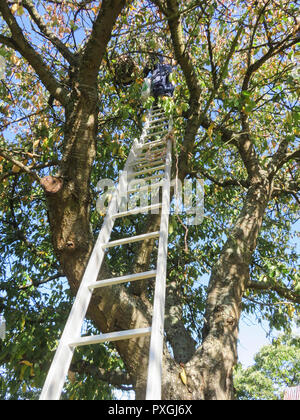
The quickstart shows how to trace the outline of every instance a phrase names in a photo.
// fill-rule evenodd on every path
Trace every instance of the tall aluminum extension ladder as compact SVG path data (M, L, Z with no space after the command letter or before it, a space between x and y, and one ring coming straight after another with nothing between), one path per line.
M91 255L57 349L40 396L40 400L59 400L72 359L75 348L80 346L127 339L150 335L150 343L146 400L161 400L162 353L163 355L164 323L168 232L170 197L171 157L172 143L170 133L172 129L172 121L167 118L163 110L156 106L148 112L141 137L139 141L135 140L123 171L120 176L118 185L109 204L103 224ZM155 278L155 284L152 326L147 328L134 329L91 336L81 336L81 330L91 298L94 289L106 286L139 280ZM158 237L158 253L156 270L96 281L107 248L144 240ZM160 231L153 232L113 241L109 241L115 219L134 214L157 211L161 211ZM122 207L122 198L141 189L130 189L131 180L138 183L138 179L144 184L143 189L150 187L147 181L156 181L151 185L151 189L162 187L161 202L142 207L138 207L125 211Z

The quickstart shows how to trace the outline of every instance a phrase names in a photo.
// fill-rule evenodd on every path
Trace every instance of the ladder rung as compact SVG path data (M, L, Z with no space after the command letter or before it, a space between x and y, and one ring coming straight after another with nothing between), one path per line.
M167 133L168 130L166 129L162 130L156 132L150 133L145 136L145 138L148 138L162 134Z
M151 117L152 116L158 113L162 113L162 114L166 115L165 110L163 108L159 107L160 108L156 108L153 110L152 111Z
M138 158L132 163L132 166L134 166L138 164L142 164L142 163L146 165L148 164L152 164L156 162L163 162L165 161L164 156L161 155L164 153L160 152L159 153L158 153L151 158L151 154L149 152L147 156L148 157L144 157ZM165 156L165 153L164 154Z
M165 117L161 118L158 118L150 121L148 128L148 130L151 129L155 129L156 127L163 126L167 124L169 124L169 120Z
M154 112L154 113L158 113L159 112L165 114L165 112L163 108L159 107L157 108L153 108L152 111L152 116L153 114L153 110Z
M157 146L161 148L158 148L154 150L151 149L145 151L139 155L138 161L148 161L152 159L157 159L155 158L161 157L166 158L166 150L164 147L160 147L164 145L159 145ZM154 147L152 148L154 149Z
M165 159L158 160L156 161L154 157L153 160L151 160L151 157L150 157L147 159L139 160L137 164L138 165L143 165L144 163L144 167L149 166L149 165L151 162L155 163L154 162L158 163L162 162L161 163L165 162ZM159 157L160 157L162 156L157 156L156 159ZM163 158L165 157L164 155Z
M163 185L163 183L161 180L160 182L156 182L158 183L144 185L140 187L133 189L128 190L127 193L128 194L137 192L150 189L152 190L153 189L159 187ZM141 181L144 181L144 179L141 179Z
M149 130L153 130L159 128L161 129L160 132L167 131L167 130L166 126L164 129L164 124L159 124L161 125L157 125L150 127L149 127L147 132L148 132L147 136L152 135L156 135L156 132L151 133L151 131L149 134Z
M163 137L155 140L150 140L146 142L142 145L142 149L145 145L149 146L147 145L152 145L156 146L154 145L166 144L165 137L166 137L166 133ZM166 132L167 134L167 131Z
M164 174L156 174L158 175L154 175L149 177L136 179L138 181L146 181L159 178L163 178L164 176Z
M135 160L139 162L141 161L145 161L148 162L149 160L154 159L161 157L166 157L166 148L162 148L151 151L151 149L144 152L139 155L139 156L140 157Z
M131 174L131 177L133 177L147 173L152 172L159 170L165 169L165 166L167 165L162 165L160 166L159 166L148 169L142 170L144 171L135 172Z
M161 140L157 140L150 142L146 142L143 144L142 149L138 156L137 155L136 161L143 160L147 160L151 159L162 158L166 156L166 147L163 147L167 144L166 143L164 139L159 139ZM153 146L149 148L148 145L149 145L152 144Z
M156 141L145 143L143 144L142 148L148 147L151 146L156 146L161 144L165 144L166 143L165 140L156 140Z
M81 337L76 341L69 344L70 347L74 347L93 344L101 343L109 341L116 341L146 336L151 334L151 326L146 328L134 329L115 332L110 333L91 336Z
M142 167L154 166L156 164L160 164L165 162L165 160L161 159L159 160L148 160L148 162L142 162L136 161L133 165L133 166L142 165L144 166Z
M163 117L165 118L159 118L155 120L151 120L150 123L150 124L153 123L153 124L158 122L167 120L167 117Z
M158 203L153 205L142 207L138 207L131 210L125 211L127 212L121 212L113 215L110 217L115 218L125 217L127 216L136 214L141 213L146 213L151 210L158 209L161 207L161 203ZM150 188L150 185L149 186Z
M142 151L136 159L136 161L144 160L148 161L150 159L154 159L159 157L161 158L166 156L166 147L161 147L163 145L157 145L160 146L159 148L155 148L155 150L152 150L150 147L150 150L146 150ZM150 144L147 142L143 144L146 145ZM156 147L154 144L153 149L154 149L154 145ZM161 141L163 140L158 140Z
M94 289L123 283L155 277L157 272L156 270L152 270L150 271L144 272L118 277L102 280L93 283L89 285L89 289Z
M139 235L127 238L124 238L119 240L111 241L106 244L102 245L103 248L107 248L117 246L140 241L147 239L150 239L158 237L160 233L159 231L154 231L156 232L152 232L145 234Z
M161 128L160 132L161 131L165 130L168 128L166 127L164 128L165 125L169 123L167 122L169 121L161 122L161 119L159 119L154 122L149 124L149 126L147 130L148 133L150 129L151 130L154 130L158 128ZM157 124L158 123L160 124Z
M163 123L155 124L153 123L152 125L151 123L147 129L147 135L153 135L158 131L160 134L160 132L164 132L164 131L168 130L168 127L164 126L168 123ZM157 130L157 131L153 131L156 130ZM158 130L156 129L160 129Z
M152 114L151 119L150 121L153 122L151 121L155 121L155 117L157 119L161 117L164 117L166 120L167 118L163 112L158 112L154 114Z
M152 154L145 155L148 157L143 157L139 159L136 159L136 163L141 164L145 163L158 162L158 161L154 160L159 158L161 159L165 157L166 155L167 154L161 152L156 155L152 156L150 155ZM162 160L163 163L166 160Z

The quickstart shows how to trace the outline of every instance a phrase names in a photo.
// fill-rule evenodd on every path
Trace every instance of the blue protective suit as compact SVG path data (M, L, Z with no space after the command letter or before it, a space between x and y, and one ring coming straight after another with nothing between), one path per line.
M172 96L174 91L174 87L170 81L169 76L172 72L172 68L170 65L162 63L161 59L160 62L151 67L145 66L144 72L145 78L150 72L152 73L151 78L151 94L156 98L160 96Z

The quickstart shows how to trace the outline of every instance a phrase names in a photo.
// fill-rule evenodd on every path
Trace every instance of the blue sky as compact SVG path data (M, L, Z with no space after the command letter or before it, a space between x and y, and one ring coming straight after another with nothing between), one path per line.
M238 354L239 362L242 363L243 367L247 367L253 364L255 354L259 351L262 346L266 345L271 344L272 337L267 338L268 325L265 323L259 325L256 320L249 317L242 317L240 324L239 338L238 347Z

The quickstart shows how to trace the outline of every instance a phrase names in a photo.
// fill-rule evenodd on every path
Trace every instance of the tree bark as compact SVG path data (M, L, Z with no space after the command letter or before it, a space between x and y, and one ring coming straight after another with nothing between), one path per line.
M237 222L224 246L219 259L212 271L208 289L205 317L205 325L203 329L203 341L202 345L195 354L188 365L192 381L198 388L198 398L208 400L226 400L234 399L234 392L232 376L232 370L237 361L237 349L238 327L241 311L242 296L249 278L249 265L254 250L266 207L270 197L272 186L267 178L261 178L250 186L243 208Z

